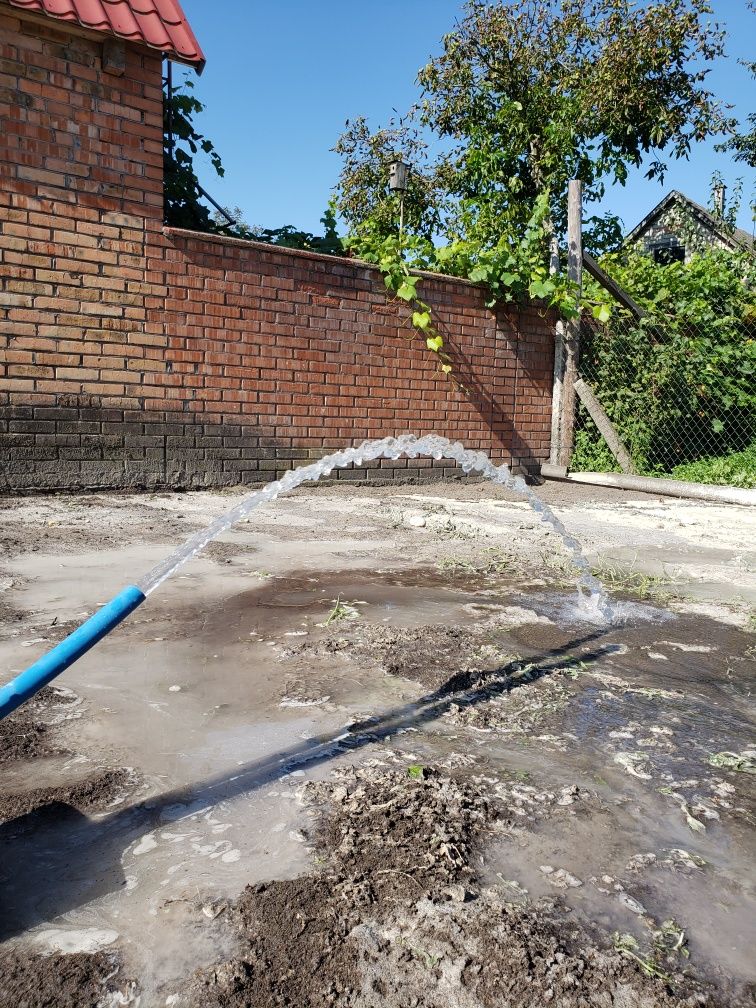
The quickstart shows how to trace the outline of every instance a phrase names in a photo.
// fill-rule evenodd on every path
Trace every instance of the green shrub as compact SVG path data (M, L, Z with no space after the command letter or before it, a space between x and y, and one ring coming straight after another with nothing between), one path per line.
M628 449L640 473L651 475L667 474L680 465L704 459L723 459L742 451L756 438L756 265L752 256L712 249L696 256L687 264L656 265L647 255L606 256L604 267L649 313L639 322L617 311L606 325L584 324L580 371L592 387ZM617 470L593 423L580 413L573 469Z

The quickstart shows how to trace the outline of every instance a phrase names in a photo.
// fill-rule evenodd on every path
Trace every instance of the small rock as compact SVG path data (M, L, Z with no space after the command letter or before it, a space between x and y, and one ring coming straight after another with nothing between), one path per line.
M573 804L579 796L579 788L575 786L570 787L568 786L561 789L560 797L558 799L556 803L559 806L567 806Z
M626 870L631 871L639 871L651 864L657 861L656 855L652 852L647 853L640 853L632 857L628 862L626 866Z
M718 820L720 817L717 811L702 802L698 802L692 806L692 812L699 817L712 820Z
M618 897L619 901L628 909L632 912L640 916L646 915L646 909L640 903L630 896L626 892L622 892Z
M563 868L559 868L548 874L548 881L557 888L575 888L583 885L582 881Z
M452 902L465 902L468 895L468 893L464 886L458 884L455 884L444 887L442 891Z

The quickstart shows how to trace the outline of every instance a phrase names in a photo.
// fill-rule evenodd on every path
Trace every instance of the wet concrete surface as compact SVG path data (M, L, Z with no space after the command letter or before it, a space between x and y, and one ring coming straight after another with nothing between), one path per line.
M511 810L511 824L483 845L476 869L487 884L524 903L554 893L598 927L610 947L616 933L634 935L642 952L665 920L683 932L693 967L714 984L740 986L720 1003L745 1004L744 985L756 983L750 952L754 903L753 691L756 650L749 605L754 595L752 520L746 509L585 495L559 514L571 530L586 537L593 563L609 568L626 621L608 629L583 623L570 586L570 571L541 526L519 505L466 491L458 495L297 494L235 530L176 577L59 681L70 694L40 711L45 748L1 763L0 803L32 791L48 797L0 825L0 935L9 949L50 951L64 944L67 953L117 950L126 982L120 993L144 1006L185 1003L170 999L193 970L231 954L236 940L224 912L250 882L300 877L317 863L301 788L349 767L433 767L469 780ZM154 562L176 541L232 502L228 493L127 498L24 498L10 513L11 536L2 563L0 662L8 674L23 667ZM130 780L76 808L76 786L125 768Z

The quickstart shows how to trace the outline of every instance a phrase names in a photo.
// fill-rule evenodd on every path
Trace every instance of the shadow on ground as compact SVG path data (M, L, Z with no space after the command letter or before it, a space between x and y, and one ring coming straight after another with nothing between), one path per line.
M121 859L126 848L161 823L162 812L171 806L186 805L188 815L263 788L298 767L322 765L342 754L384 740L401 730L434 722L455 706L468 708L532 683L556 671L599 659L611 650L600 645L576 658L573 651L598 642L609 630L603 628L532 657L525 672L521 661L512 662L480 679L473 673L456 674L432 693L368 721L353 724L323 740L309 740L236 769L232 774L217 775L190 789L170 791L102 818L92 819L60 801L47 804L0 826L0 939L6 939L126 886Z

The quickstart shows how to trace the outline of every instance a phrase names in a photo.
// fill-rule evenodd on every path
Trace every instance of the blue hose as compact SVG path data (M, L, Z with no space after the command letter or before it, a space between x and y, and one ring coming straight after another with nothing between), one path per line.
M4 718L77 660L98 642L132 612L145 600L146 596L138 587L132 585L127 587L55 647L5 686L0 687L0 719Z

